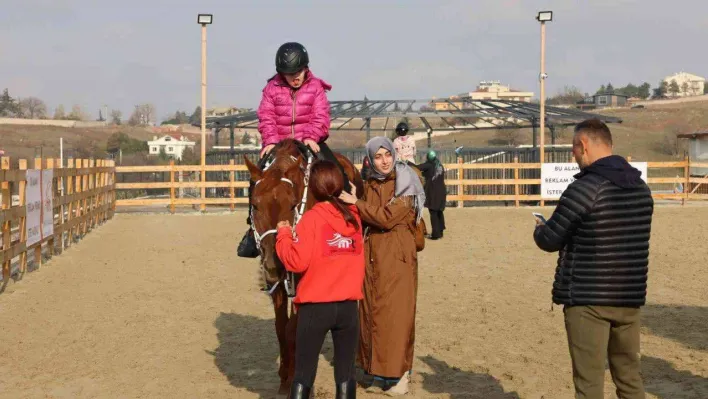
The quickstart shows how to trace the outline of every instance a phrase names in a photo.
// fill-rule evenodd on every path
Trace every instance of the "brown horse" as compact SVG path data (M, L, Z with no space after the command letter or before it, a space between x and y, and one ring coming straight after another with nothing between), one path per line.
M275 249L275 229L278 221L287 220L293 224L296 212L300 210L304 198L306 211L314 205L314 200L309 189L305 195L305 179L307 160L293 140L284 140L274 150L274 159L272 164L264 170L245 159L246 164L255 185L252 195L252 222L261 254L260 261L266 285L273 301L275 316L275 327L280 349L280 364L278 373L281 380L278 395L288 395L294 374L295 338L297 323L297 314L289 304L286 286L288 282L286 270L278 258ZM353 163L340 154L334 154L343 167L347 176L356 188L357 195L363 194L363 180Z

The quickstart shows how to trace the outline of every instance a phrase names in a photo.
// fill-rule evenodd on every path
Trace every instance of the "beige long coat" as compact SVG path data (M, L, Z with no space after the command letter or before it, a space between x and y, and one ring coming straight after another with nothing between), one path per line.
M418 273L417 254L414 235L415 212L412 205L412 200L398 199L390 203L394 195L395 180L393 175L384 181L370 180L366 184L363 198L356 203L360 212L361 218L368 230L365 240L365 252L366 268L364 284L364 298L360 304L360 339L358 357L359 364L368 374L393 378L399 378L412 367L414 353L416 305Z

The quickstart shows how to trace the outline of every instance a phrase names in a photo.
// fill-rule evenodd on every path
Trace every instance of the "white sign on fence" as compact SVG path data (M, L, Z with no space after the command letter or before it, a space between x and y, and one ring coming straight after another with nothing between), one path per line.
M52 188L53 184L53 172L52 168L47 170L42 170L42 204L43 208L42 213L42 239L53 236L53 226L54 222L53 205L53 192Z
M541 197L544 199L559 199L561 195L569 185L575 180L573 176L581 171L576 163L543 163L541 169ZM630 164L641 172L641 177L646 183L647 175L647 162L630 162Z
M42 207L41 182L41 170L27 170L26 175L26 181L27 181L25 194L26 208L26 222L27 236L26 245L29 247L42 240L41 231L41 225L42 221L41 216Z

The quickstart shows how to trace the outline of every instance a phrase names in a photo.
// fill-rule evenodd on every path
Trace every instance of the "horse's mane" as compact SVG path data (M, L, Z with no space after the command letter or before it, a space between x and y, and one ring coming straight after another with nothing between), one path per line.
M279 143L274 149L274 161L268 170L275 169L283 172L287 170L293 163L291 156L297 159L301 154L301 153L297 145L293 139L286 139Z
M261 184L264 188L264 190L270 190L281 182L280 178L284 177L286 171L297 161L298 157L302 155L297 145L293 139L286 139L281 142L273 149L274 159L268 170L264 171L263 178Z

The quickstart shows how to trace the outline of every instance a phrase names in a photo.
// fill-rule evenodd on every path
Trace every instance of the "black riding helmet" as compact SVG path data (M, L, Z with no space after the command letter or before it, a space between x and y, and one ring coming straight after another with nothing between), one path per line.
M309 65L309 57L307 51L303 45L295 42L289 42L284 44L277 50L275 63L277 72L283 74L293 74L298 72L305 68Z
M395 132L396 130L397 135L402 136L404 136L408 134L409 128L408 124L404 122L400 122L396 127Z

